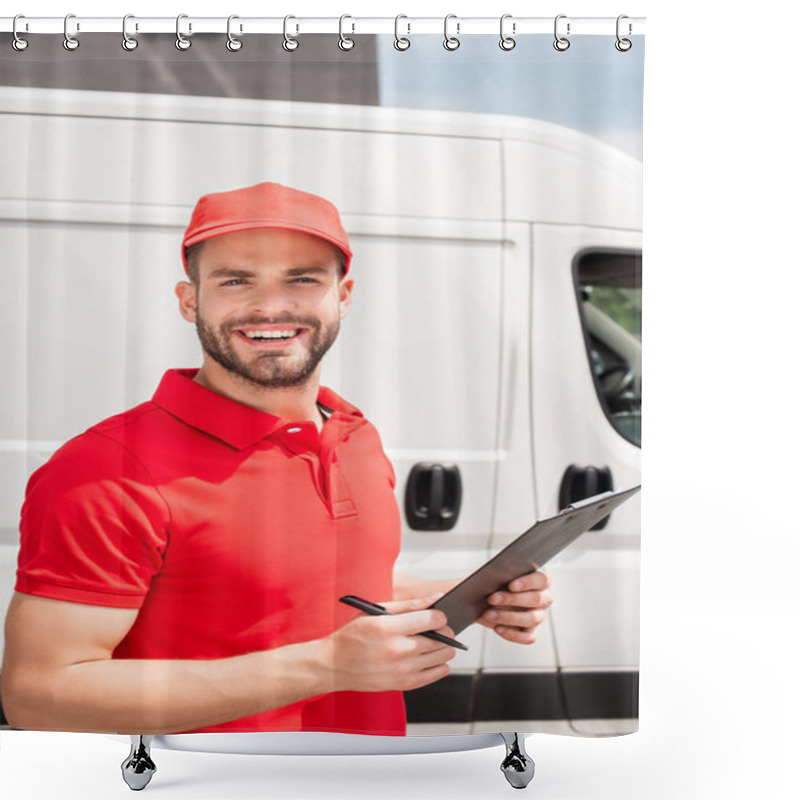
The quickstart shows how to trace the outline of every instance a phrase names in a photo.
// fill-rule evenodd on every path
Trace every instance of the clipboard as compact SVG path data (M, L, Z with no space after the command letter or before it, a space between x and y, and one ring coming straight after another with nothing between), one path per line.
M486 598L498 590L503 590L509 582L542 566L640 490L640 485L626 490L599 494L573 504L554 516L537 522L482 566L429 607L444 611L449 625L456 635L480 617L489 607Z

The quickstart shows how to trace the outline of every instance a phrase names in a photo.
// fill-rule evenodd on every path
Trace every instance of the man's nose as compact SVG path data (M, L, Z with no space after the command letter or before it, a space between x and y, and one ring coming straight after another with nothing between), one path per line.
M282 284L269 282L260 286L249 296L249 312L269 317L277 317L296 310L294 299Z

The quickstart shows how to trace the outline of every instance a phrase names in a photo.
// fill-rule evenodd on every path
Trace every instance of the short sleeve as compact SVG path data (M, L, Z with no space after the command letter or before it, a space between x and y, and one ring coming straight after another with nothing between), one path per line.
M375 441L375 449L380 455L384 463L387 470L387 478L393 491L396 487L396 473L392 462L387 455L383 447L381 438L376 428L370 423L368 428Z
M91 429L65 445L29 479L21 517L20 532L21 536L16 591L54 599L120 608L140 608L151 581L161 567L167 543L169 510L144 465L121 444Z

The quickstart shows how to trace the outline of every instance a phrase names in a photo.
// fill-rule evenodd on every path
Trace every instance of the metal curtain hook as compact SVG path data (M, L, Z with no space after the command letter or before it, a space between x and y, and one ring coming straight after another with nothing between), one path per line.
M122 28L122 33L123 37L121 45L126 51L134 51L138 46L138 40L135 38L128 35L127 30L127 21L134 18L133 14L128 14L123 17ZM138 24L136 24L135 28L138 32Z
M69 20L76 18L76 14L66 14L64 22L64 38L63 47L69 51L75 51L79 46L79 42L77 38L73 37L69 34L68 27ZM79 23L76 23L76 31L80 31Z
M412 45L409 39L404 37L400 37L399 32L399 19L407 19L407 15L398 15L395 19L395 38L394 47L399 51L405 51ZM407 34L410 34L410 23L406 23L407 29Z
M460 45L460 40L456 37L449 36L448 31L449 19L457 19L456 14L449 14L445 17L444 24L444 40L443 45L447 50L452 51L457 50ZM460 23L456 22L456 34L460 34Z
M284 19L283 33L284 39L282 45L285 50L289 52L293 52L299 47L299 43L298 39L289 35L287 26L290 19L297 19L291 15L287 15ZM299 33L299 25L296 25L296 32Z
M616 36L617 40L615 44L616 49L621 52L625 52L631 49L632 43L628 38L621 38L620 31L620 24L622 19L629 19L627 15L621 15L617 18L616 25ZM632 34L632 25L628 22L628 35Z
M346 51L352 50L355 43L353 39L346 37L343 32L343 24L345 19L352 19L351 15L345 14L339 18L339 40L338 45L341 50ZM355 24L351 22L353 34L355 31Z
M13 38L12 45L16 51L23 51L28 47L29 43L27 40L20 37L17 30L17 22L21 19L25 19L24 15L19 14L14 17L12 26ZM26 32L28 26L26 22Z
M191 46L191 40L182 35L180 28L181 19L189 18L187 14L179 14L176 20L176 40L175 44L177 49L184 51L188 50ZM192 30L191 23L189 23L189 33Z
M228 39L226 43L227 49L232 52L236 52L242 48L243 43L240 39L233 36L231 29L231 24L234 19L239 19L238 15L232 15L228 17L227 26L227 35ZM242 31L242 27L240 24L240 32Z
M558 28L559 20L568 18L564 14L560 14L555 17L554 28L554 34L555 38L554 45L555 49L562 52L567 50L570 45L570 41L565 37L559 36ZM567 35L569 35L571 26L569 22L567 24Z
M504 24L506 19L512 18L512 14L503 14L500 20L500 40L499 45L502 50L507 51L513 50L516 44L515 39L510 36L506 36L504 32ZM516 24L512 22L512 33L516 35Z

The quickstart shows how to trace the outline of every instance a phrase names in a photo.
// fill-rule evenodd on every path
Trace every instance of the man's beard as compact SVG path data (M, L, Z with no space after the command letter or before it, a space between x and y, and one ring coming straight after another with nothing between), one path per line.
M204 352L231 374L260 387L273 388L297 387L306 383L323 357L337 337L340 325L338 318L326 326L314 319L287 319L249 318L229 321L216 330L206 324L198 308L197 313L196 329ZM246 361L238 354L231 341L234 329L268 324L275 325L281 324L290 327L305 327L307 331L308 349L298 362L294 356L291 364L288 357L273 351L261 353L255 350L252 358Z

